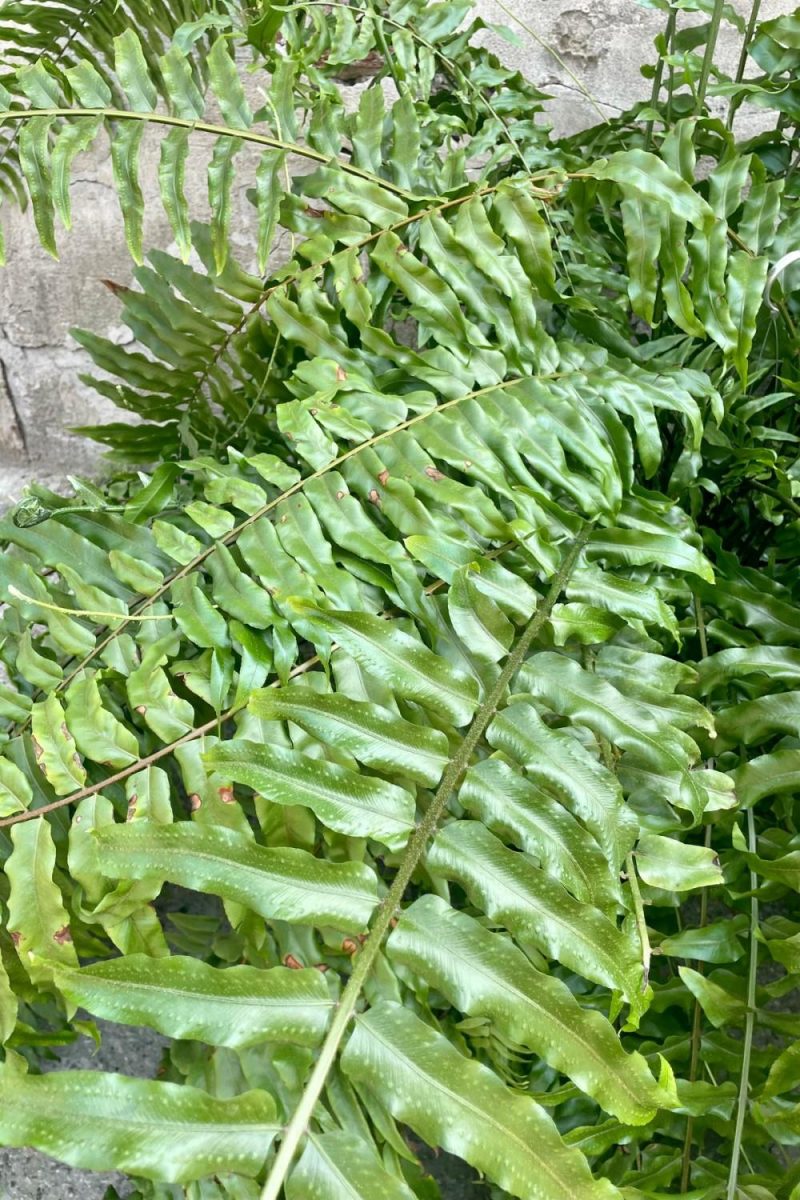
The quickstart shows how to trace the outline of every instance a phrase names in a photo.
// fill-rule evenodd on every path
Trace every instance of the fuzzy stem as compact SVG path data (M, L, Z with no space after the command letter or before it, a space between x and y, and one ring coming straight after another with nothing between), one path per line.
M307 1131L315 1108L337 1056L341 1041L354 1014L363 987L416 867L421 859L445 809L486 729L493 718L511 680L523 661L532 643L549 617L553 607L572 572L589 533L587 525L569 550L544 599L516 644L490 693L478 710L459 748L448 764L431 804L409 840L391 887L381 903L367 939L355 962L354 969L338 1003L332 1023L302 1096L287 1126L279 1149L261 1195L261 1200L277 1200L299 1145Z
M755 892L758 886L757 874L751 868L750 875L751 898L750 903L750 947L745 1024L742 1054L742 1063L735 1129L731 1152L731 1157L726 1196L726 1200L735 1200L744 1125L748 1106L749 1076L755 1014L758 952L758 943L757 939L759 912L758 900ZM754 817L752 808L747 808L748 846L750 854L755 855L757 851Z

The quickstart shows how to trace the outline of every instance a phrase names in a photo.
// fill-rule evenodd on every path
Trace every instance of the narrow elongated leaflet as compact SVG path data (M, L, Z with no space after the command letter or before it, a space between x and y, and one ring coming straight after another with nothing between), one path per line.
M675 1101L668 1088L657 1085L642 1055L625 1053L613 1025L598 1012L581 1006L567 986L555 977L537 970L509 938L490 932L474 918L450 908L442 898L430 895L419 898L404 913L386 945L391 958L412 970L465 1014L487 1018L499 1034L532 1050L618 1118L630 1124L645 1124L659 1108Z
M465 1159L499 1186L522 1200L611 1200L620 1194L608 1180L594 1180L584 1156L564 1144L550 1116L529 1097L505 1087L487 1067L466 1058L443 1036L401 1005L383 1002L359 1018L342 1058L342 1067L351 1078L377 1092L395 1118L408 1125L425 1140Z
M437 836L427 856L428 869L435 875L460 883L475 904L494 920L500 922L508 929L534 941L548 957L558 960L582 976L622 992L635 1007L639 1002L641 993L641 967L630 943L611 920L597 909L576 900L558 883L532 864L526 856L509 849L477 821L458 821L445 826Z
M322 1039L334 1003L322 974L312 969L290 970L284 966L263 970L248 966L217 968L190 957L152 958L144 954L133 954L75 969L59 965L54 972L58 988L69 1000L103 1019L133 1025L144 1025L170 1037L238 1048L272 1040L313 1046Z
M244 834L186 823L164 827L143 821L124 826L117 825L98 830L94 835L99 852L98 865L108 876L124 879L162 878L182 886L203 890L237 902L265 917L307 924L328 925L348 931L359 931L365 926L377 901L377 886L373 871L359 863L329 863L299 849L269 849L258 845Z
M187 1183L219 1172L232 1171L251 1178L257 1174L280 1127L273 1099L264 1091L252 1091L225 1100L193 1087L133 1078L97 1071L54 1071L38 1076L27 1076L17 1061L0 1066L0 1140L6 1147L32 1146L74 1166L89 1170L115 1169L165 1183Z
M289 720L325 742L330 741L366 765L387 773L402 775L430 787L439 781L448 759L448 743L446 735L441 731L405 720L371 702L354 700L342 694L318 694L305 686L276 689L263 689L252 694L248 707L256 715L267 720Z
M276 746L262 746L241 738L216 745L205 760L235 782L245 784L273 803L288 805L306 805L329 828L351 836L375 838L394 850L404 847L414 823L415 800L410 792L384 780L297 751Z
M388 684L397 694L415 700L459 726L467 724L478 705L478 686L475 678L456 668L391 623L369 614L326 611L306 603L295 601L294 606L297 612L312 619L360 662Z

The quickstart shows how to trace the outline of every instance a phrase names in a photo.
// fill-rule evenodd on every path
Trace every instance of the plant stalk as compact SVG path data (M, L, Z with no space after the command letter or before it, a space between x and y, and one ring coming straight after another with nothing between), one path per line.
M644 908L638 881L633 853L629 853L626 859L626 871L633 901L636 924L641 944L642 966L642 992L646 992L649 982L649 977L652 952L646 922Z
M216 124L200 120L194 120L156 111L142 112L111 107L105 108L88 108L55 106L51 107L0 111L0 123L26 121L38 117L98 117L108 120L128 120L180 128L203 133L218 137L222 136L267 147L285 150L291 154L325 165L331 165L331 156L310 147L294 143L269 135L256 133L250 129ZM368 171L357 167L343 159L337 159L335 164L348 174L357 176L409 200L414 200L414 194Z
M752 0L750 16L745 33L735 76L735 82L740 84L743 79L747 64L748 51L753 38L759 14L761 0ZM736 98L732 96L729 103L726 124L728 129L732 128L735 115L739 105Z
M700 1003L695 1000L691 1038L689 1077L690 1082L695 1082L698 1071L702 1032L702 1009ZM682 1159L681 1192L688 1191L691 1169L691 1153L694 1140L694 1118L690 1115L687 1120ZM700 905L699 928L703 928L707 922L708 908L708 888L703 888L701 892ZM711 825L707 825L704 840L706 848L711 846ZM701 637L701 645L705 646L705 631L701 615L698 624L698 633L702 630ZM696 962L696 969L702 973L702 963ZM702 613L696 596L695 603L698 612ZM707 657L707 649L704 648L703 657Z
M755 1015L757 974L758 944L757 937L759 913L758 899L755 892L759 882L756 873L750 869L750 886L752 893L750 903L750 951L741 1074L737 1105L737 1110L726 1196L726 1200L735 1200L736 1194L744 1125L748 1106L749 1076ZM757 852L754 817L752 807L747 809L748 849L754 856Z
M664 56L659 53L654 75L650 101L651 109L656 107L662 87L664 70ZM664 42L667 52L669 52L676 25L676 10L670 10L664 32ZM651 119L646 126L645 150L649 150L651 146L654 123Z
M287 1126L273 1165L261 1194L261 1200L277 1200L299 1145L307 1131L315 1108L337 1055L341 1041L354 1014L363 987L416 867L421 859L445 809L486 729L493 718L510 682L549 616L566 582L573 571L591 528L587 525L569 549L544 599L516 644L489 695L477 712L460 746L447 767L431 804L410 838L391 887L381 903L366 941L355 961L354 969L338 1003L332 1023L302 1096Z
M709 25L709 29L696 94L696 112L701 113L705 103L705 98L723 14L724 0L715 0L714 6Z

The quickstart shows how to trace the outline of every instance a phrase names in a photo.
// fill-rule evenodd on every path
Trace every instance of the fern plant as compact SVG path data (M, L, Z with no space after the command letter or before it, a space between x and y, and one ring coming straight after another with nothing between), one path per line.
M120 296L137 349L78 334L101 372L94 384L142 422L92 430L126 464L102 491L84 480L71 500L37 487L2 523L0 842L2 853L0 1141L135 1177L140 1198L435 1197L406 1133L465 1158L502 1197L792 1197L800 1176L781 1156L798 1138L795 1031L798 741L800 614L788 558L797 532L789 367L797 333L789 283L774 322L761 300L768 269L797 214L789 165L740 147L719 121L656 108L571 143L553 143L533 120L541 94L477 45L468 5L395 0L387 4L303 4L181 14L189 23L115 34L112 55L82 48L66 68L46 56L6 77L0 122L19 130L19 167L43 244L56 251L55 220L67 225L73 157L107 133L136 282ZM80 1013L157 1030L172 1040L159 1081L39 1068L38 1051L89 1029ZM144 252L137 152L145 126L163 131L159 183L178 253ZM237 149L253 146L254 261L240 264L230 250L230 196ZM192 220L182 188L195 138L211 139L209 227ZM167 910L158 900L167 884L215 897L213 915ZM242 82L245 45L263 86L255 111ZM693 157L713 147L717 165L698 180ZM793 44L790 22L759 34Z

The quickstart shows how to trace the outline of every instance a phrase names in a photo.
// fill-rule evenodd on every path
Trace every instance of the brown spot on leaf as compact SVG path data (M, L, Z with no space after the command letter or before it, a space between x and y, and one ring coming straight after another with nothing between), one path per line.
M380 506L380 498L379 494L376 489L371 489L368 495L368 498L370 502L377 506Z
M310 206L306 206L303 211L307 215L316 218L324 218L327 214L327 210Z
M234 804L235 802L233 786L228 785L218 788L219 799L225 804Z
M201 806L202 802L200 795L196 793L192 793L189 797L190 808L193 812L198 810Z
M65 739L70 739L70 733L68 728L66 722L62 722L60 728L61 732Z
M336 367L336 372L335 372L337 381L342 382L347 379L347 372L338 364Z
M32 736L32 743L37 764L42 759L44 752L43 748L36 738Z
M321 962L314 964L314 969L318 970L319 972L324 973L330 969L328 964Z
M295 970L299 970L304 969L303 963L293 955L287 952L283 959L283 964L290 969Z
M141 715L145 715L147 711L147 705L141 705L136 707L136 712Z
M343 490L340 490L336 492L336 498L337 500L341 500L347 493Z
M68 925L65 925L53 933L53 939L57 944L62 945L72 943L72 935Z
M351 956L357 952L359 948L359 943L352 938L348 937L342 941L342 951Z
M390 476L389 470L385 468L385 469L380 472L377 477L382 486L386 486L388 480Z
M9 931L10 937L15 948L19 948L22 938L22 934L18 931Z
M445 475L434 466L429 466L425 468L425 475L435 481L439 481L445 478Z
M138 800L138 795L135 793L131 795L128 803L126 820L129 821L133 820L136 812L136 808Z

